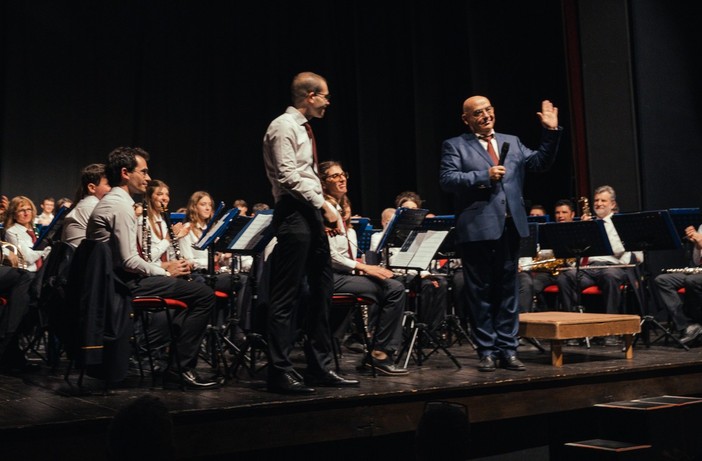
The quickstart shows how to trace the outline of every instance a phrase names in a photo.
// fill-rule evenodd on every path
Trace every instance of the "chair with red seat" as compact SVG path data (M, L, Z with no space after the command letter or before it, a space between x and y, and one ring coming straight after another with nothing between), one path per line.
M165 312L170 338L170 351L175 354L175 360L177 364L179 375L182 375L177 349L173 343L174 336L173 331L173 317L171 310L181 311L188 308L187 304L179 300L157 296L136 296L131 298L131 305L136 318L138 316L142 324L142 326L152 379L155 380L155 372L153 360L152 347L149 336L148 319L148 313ZM142 379L144 376L141 367L141 360L137 335L135 335L135 349Z
M364 360L371 364L373 378L377 375L373 357L371 353L372 349L372 341L368 326L369 315L368 310L370 305L374 304L373 300L350 293L334 293L332 297L332 306L335 308L345 308L349 309L349 315L353 316L359 329L363 333L361 334L364 350ZM336 370L340 373L339 356L341 355L337 331L332 336L332 345L334 349L334 355ZM343 328L347 323L345 320L339 328Z

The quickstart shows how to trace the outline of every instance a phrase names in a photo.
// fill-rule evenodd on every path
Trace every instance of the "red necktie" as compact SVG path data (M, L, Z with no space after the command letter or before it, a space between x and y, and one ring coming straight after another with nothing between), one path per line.
M36 243L37 238L35 233L33 230L27 229L27 234L31 237L33 245L35 243ZM43 260L40 257L35 263L37 270L41 268Z
M317 153L316 142L311 126L307 121L304 125L306 129L308 135L312 143L313 156L314 162L314 167L315 171L317 171L318 159Z
M494 135L490 134L485 136L481 136L480 139L487 142L487 150L491 157L494 165L498 165L499 161L499 159L493 146L491 142L491 138L492 139Z

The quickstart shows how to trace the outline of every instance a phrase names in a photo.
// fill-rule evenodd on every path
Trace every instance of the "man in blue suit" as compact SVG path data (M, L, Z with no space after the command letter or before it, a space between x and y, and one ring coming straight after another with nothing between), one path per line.
M558 126L558 110L548 99L542 102L541 112L536 112L543 126L541 144L537 150L532 150L523 145L518 137L494 132L495 112L489 100L483 96L472 96L463 103L462 119L472 132L443 141L439 183L443 189L454 194L456 210L456 241L462 261L470 315L480 360L478 370L487 372L495 371L499 359L503 368L522 372L526 367L516 356L518 325L518 286L516 282L519 244L520 237L528 237L528 224L522 193L525 171L545 171L552 165L558 149L562 128Z

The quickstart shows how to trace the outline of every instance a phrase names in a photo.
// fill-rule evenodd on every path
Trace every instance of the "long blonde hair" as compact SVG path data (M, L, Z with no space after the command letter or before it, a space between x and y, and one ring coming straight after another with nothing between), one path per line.
M37 214L37 210L32 200L25 196L15 196L10 202L7 211L5 215L4 228L8 229L16 223L15 214L19 208L25 205L29 205L32 210L32 215L26 227L31 230L33 230L33 224Z
M214 203L210 194L205 191L196 191L191 196L188 202L185 220L191 223L191 230L196 236L200 237L202 230L196 225L199 224L204 227L207 223L207 221L200 218L197 208L197 205L201 199L206 197L210 199L211 206L214 207ZM214 213L214 208L211 212Z

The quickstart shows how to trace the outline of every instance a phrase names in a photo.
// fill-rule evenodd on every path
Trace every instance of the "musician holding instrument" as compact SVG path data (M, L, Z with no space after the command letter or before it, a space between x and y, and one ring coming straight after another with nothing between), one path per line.
M520 258L519 263L520 264L518 277L519 289L519 304L520 312L531 312L535 297L539 296L547 286L556 284L556 280L562 268L569 266L569 261L562 259L556 259L553 254L553 250L547 249L540 249L536 258ZM557 222L572 222L575 217L575 207L572 201L566 199L562 199L557 201L554 207L554 217Z
M105 170L111 189L96 206L89 220L86 235L88 239L108 243L111 250L115 276L119 278L129 290L132 296L159 296L179 300L187 304L188 308L176 311L174 322L178 327L179 333L175 340L175 350L171 350L169 367L163 374L164 388L179 388L183 382L188 389L209 389L221 385L217 380L199 376L196 370L199 349L212 311L216 302L213 291L203 284L189 282L177 277L190 271L179 271L179 266L175 266L175 271L165 269L145 261L137 249L137 218L134 213L132 196L145 194L150 179L148 165L149 154L141 148L120 147L113 150L108 157Z
M701 256L702 242L702 224L697 230L692 226L688 226L685 230L685 238L694 244L692 255L692 267L670 270L655 277L652 285L653 291L660 306L666 307L675 330L680 336L680 342L685 345L689 345L702 336L702 326L699 322L702 318L702 260ZM679 288L685 288L684 303L678 292Z
M43 250L34 250L33 246L38 237L35 231L33 223L36 216L36 208L33 202L27 196L17 196L11 199L5 218L4 224L5 232L5 240L16 247L19 260L19 266L33 273L39 269L44 260L49 254L51 247L48 247Z
M576 309L578 296L577 291L595 285L599 287L603 294L608 315L621 313L621 285L629 279L628 270L632 269L634 265L643 262L643 255L626 251L611 219L617 206L615 190L610 186L604 185L597 188L594 193L594 205L595 219L602 219L613 253L612 255L594 256L589 257L587 261L581 261L580 280L576 281L576 270L563 271L557 279L560 295L561 306L566 310L571 311ZM619 345L618 337L608 336L605 340L605 345ZM583 216L582 220L587 220L588 216Z
M156 264L172 273L172 267L177 266L182 273L189 274L192 269L192 264L180 256L180 245L178 240L188 234L190 225L179 223L169 227L164 216L170 201L169 186L161 180L150 180L148 184L145 196L146 207L142 211L142 216L138 219L139 227L137 235L137 241L143 257L150 262Z
M362 263L356 259L357 248L357 239L355 231L350 225L351 209L347 195L347 183L348 175L343 169L341 163L334 161L326 161L319 164L319 173L327 205L338 213L338 219L342 224L341 232L329 232L328 237L332 261L334 288L334 292L345 292L371 299L375 302L374 311L369 316L373 324L369 328L375 332L371 351L376 369L385 375L408 375L407 369L394 365L393 354L400 348L402 340L402 323L405 306L405 289L403 283L396 279L392 271L382 266ZM363 367L371 367L364 357Z

